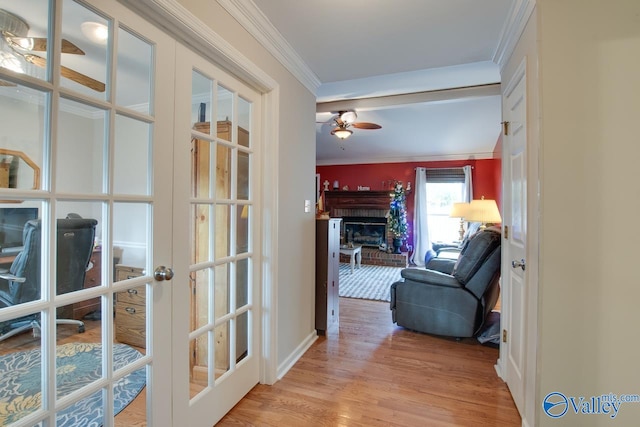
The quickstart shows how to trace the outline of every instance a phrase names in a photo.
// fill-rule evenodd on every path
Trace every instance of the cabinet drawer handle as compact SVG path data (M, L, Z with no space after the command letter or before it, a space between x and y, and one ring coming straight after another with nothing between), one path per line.
M130 294L134 294L133 295L139 294L138 293L137 289L129 289L126 291Z
M134 314L136 313L136 309L132 307L126 307L125 310L130 314Z

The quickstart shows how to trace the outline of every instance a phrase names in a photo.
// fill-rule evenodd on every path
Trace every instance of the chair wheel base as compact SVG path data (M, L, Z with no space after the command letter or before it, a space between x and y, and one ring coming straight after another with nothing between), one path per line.
M85 331L85 326L83 325L81 326L79 326L78 329L78 333L84 333Z

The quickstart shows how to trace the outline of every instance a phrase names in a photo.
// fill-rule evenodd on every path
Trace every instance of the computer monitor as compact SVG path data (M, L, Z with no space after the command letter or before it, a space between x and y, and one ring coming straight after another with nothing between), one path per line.
M35 207L31 208L12 208L0 208L0 251L5 251L11 248L15 248L23 246L23 230L26 222L38 218L38 208Z

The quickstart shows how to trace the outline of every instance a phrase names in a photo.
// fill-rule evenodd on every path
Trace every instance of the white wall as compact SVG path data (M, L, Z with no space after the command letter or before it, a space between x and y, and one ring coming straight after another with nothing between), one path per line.
M304 199L315 201L315 96L307 90L221 7L215 1L179 0L184 6L279 83L280 105L280 135L278 156L279 168L270 172L277 175L279 201L278 206L277 254L263 254L270 258L277 256L277 271L278 275L277 290L277 365L282 365L310 335L315 333L313 320L315 279L315 213L304 213ZM272 146L264 150L274 150Z
M605 394L640 393L640 372L637 362L640 346L638 335L640 290L637 265L640 234L635 215L640 209L640 193L636 177L640 146L638 124L640 117L640 2L636 0L538 0L539 17L541 99L541 189L540 292L539 400L554 390L575 397L589 397ZM575 415L571 412L558 421L541 414L538 418L540 425L584 426L637 425L640 418L640 403L625 403L614 422L606 415Z

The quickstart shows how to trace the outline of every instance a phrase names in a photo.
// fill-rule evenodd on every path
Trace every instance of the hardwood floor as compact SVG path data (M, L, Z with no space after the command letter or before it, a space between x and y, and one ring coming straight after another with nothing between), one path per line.
M322 426L521 426L521 420L505 384L497 376L494 367L499 350L481 345L474 338L461 341L412 332L392 324L388 303L340 298L340 329L318 339L288 373L273 386L258 385L219 422L216 426L297 426L301 425Z
M388 303L340 298L340 331L330 330L325 337L320 337L287 374L273 386L258 385L219 422L216 426L271 426L284 427L304 425L322 426L521 426L521 420L505 384L496 375L494 367L499 350L480 345L475 339L456 340L412 332L392 324ZM145 401L145 389L116 419L116 426L146 426ZM86 334L76 334L73 328L59 328L59 343L75 341L100 342L100 323L88 321ZM40 345L30 334L23 334L1 344L0 353L23 350Z

